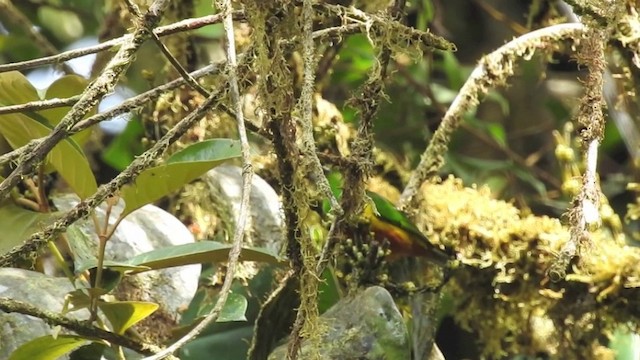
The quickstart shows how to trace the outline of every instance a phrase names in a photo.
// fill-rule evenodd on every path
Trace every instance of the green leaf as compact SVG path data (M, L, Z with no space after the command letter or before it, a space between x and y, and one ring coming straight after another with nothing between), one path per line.
M224 37L224 28L223 24L217 23L219 24L213 24L196 29L194 33L196 36L208 39L219 40ZM195 1L194 16L196 17L200 17L209 15L216 12L215 5L212 10L212 5L210 1Z
M82 198L88 197L97 190L97 184L87 160L79 146L71 139L64 139L53 148L46 158L46 163L51 165L66 181L73 190ZM29 111L28 115L17 113L0 115L0 132L14 149L25 145L31 140L45 137L50 134L52 128L42 116ZM0 73L0 105L14 105L36 100L40 100L35 89L21 73L15 72Z
M240 145L239 141L228 139L213 139L194 144L171 156L164 164L145 170L136 178L134 183L123 186L120 196L125 202L125 208L120 216L124 216L141 207L165 196L179 189L186 184L196 179L212 168L229 159L240 156Z
M227 261L231 245L212 241L202 241L198 242L165 247L140 254L129 260L129 264L137 266L145 266L152 270L192 264L218 262L222 262ZM277 264L281 261L277 256L265 249L255 248L243 248L240 257L241 261L253 261Z
M139 155L145 150L140 140L144 132L144 128L139 120L140 119L132 119L127 124L123 132L118 135L108 146L102 154L102 160L117 170L123 171L135 158L135 156Z
M234 293L230 293L227 298L227 300L216 322L226 322L247 321L246 316L245 316L248 304L247 299L242 295ZM215 301L208 301L206 305L200 308L197 315L202 319L211 312L215 305Z
M49 6L38 6L37 11L38 19L43 26L53 33L56 38L65 43L69 43L83 36L84 28L78 14L72 11L64 10Z
M119 301L115 302L99 302L98 306L102 311L112 325L113 331L119 334L123 334L129 328L150 315L159 308L158 304L149 302L133 301Z
M441 51L442 57L442 61L441 66L447 78L449 87L454 90L458 90L464 85L466 77L469 75L470 71L462 67L458 61L456 57L452 51Z
M60 335L55 338L49 335L34 339L22 345L12 353L8 360L55 360L64 355L88 343L88 340L78 336L68 335Z
M506 138L506 132L502 124L494 123L490 123L486 125L486 128L489 134L502 148L506 148L508 144L507 145Z
M540 180L535 176L532 173L529 169L523 169L518 167L514 167L513 171L518 178L523 181L527 183L531 186L536 190L538 194L544 197L548 193L546 188L545 183Z
M98 251L98 241L94 240L91 235L86 233L78 223L74 223L68 227L66 231L67 241L73 256L74 268L76 273L81 273L94 266L96 266L97 262L96 255Z
M437 103L444 104L450 104L455 98L458 94L458 91L452 90L440 84L434 82L429 85L430 86L435 99Z
M20 245L32 234L43 229L46 225L50 224L56 215L56 213L40 213L24 209L16 205L11 201L5 201L0 204L0 229L2 229L2 234L0 237L0 254L3 254L15 247Z
M88 293L87 289L75 289L65 295L65 300L63 309L62 314L66 314L87 308L91 307L91 298Z
M330 308L342 298L341 290L340 289L338 280L332 267L326 267L322 274L318 289L318 310L321 314Z
M198 360L212 358L211 354L216 354L216 360L233 360L246 358L249 347L253 336L254 328L253 324L229 330L206 335L202 335L187 344L180 351L179 355L181 360Z
M502 115L507 116L509 115L510 111L510 107L509 100L506 99L500 92L496 91L489 91L485 97L486 101L493 101L499 105L502 112Z
M347 37L343 44L339 52L338 58L339 60L334 67L332 77L332 83L345 84L354 87L360 85L368 76L369 70L374 66L376 59L375 52L366 35L359 34Z
M200 288L194 297L187 312L184 313L181 319L181 324L185 324L172 330L173 337L182 337L202 321L212 310L219 297L219 295L211 296L211 291L205 288ZM248 301L246 297L231 290L216 322L216 323L235 322L240 322L247 321L246 315L248 307ZM203 335L211 329L210 327L203 331Z
M38 101L40 98L37 91L22 73L15 71L0 73L0 102L4 105L16 105L33 101Z
M45 94L44 99L67 98L81 94L90 83L84 78L77 75L66 75L56 80L50 85ZM38 112L38 113L47 120L50 125L56 126L69 111L72 107L68 106L42 110ZM81 145L85 144L91 135L91 128L90 128L73 135L72 137L77 143ZM92 116L97 113L97 107L93 107L84 117L85 118Z

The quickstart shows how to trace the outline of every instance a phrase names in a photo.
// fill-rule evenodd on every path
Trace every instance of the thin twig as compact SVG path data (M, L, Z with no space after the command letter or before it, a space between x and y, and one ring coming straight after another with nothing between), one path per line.
M237 70L237 60L233 24L231 0L224 0L221 5L224 16L223 22L226 36L227 68L232 101L234 106L241 145L243 164L243 186L242 195L238 218L233 238L233 243L229 255L225 277L219 296L213 309L203 320L184 336L168 347L154 356L148 357L142 360L158 360L176 351L197 336L209 325L217 320L227 300L233 282L238 261L241 251L242 241L245 234L245 228L249 214L251 184L253 173L250 150L244 122L243 109L239 90Z
M39 318L51 325L61 326L87 338L96 338L105 340L111 343L131 349L141 354L146 355L157 353L161 350L157 345L141 342L129 337L117 334L91 325L86 322L68 318L52 311L44 310L27 303L6 297L0 297L0 311L7 313L18 313Z
M47 109L74 105L80 98L80 95L76 95L68 98L59 99L57 98L38 101L34 101L26 103L14 105L0 107L0 115L12 113L21 113L25 112L42 110Z
M60 63L75 58L108 50L114 47L130 42L133 38L133 34L128 34L121 37L110 40L97 45L69 51L63 52L57 55L19 62L0 65L0 72L5 72L13 70L24 70L50 64ZM181 32L198 29L209 25L218 23L222 21L222 14L217 14L196 18L183 20L172 24L156 28L153 33L161 37ZM234 20L244 20L244 15L243 11L233 11Z

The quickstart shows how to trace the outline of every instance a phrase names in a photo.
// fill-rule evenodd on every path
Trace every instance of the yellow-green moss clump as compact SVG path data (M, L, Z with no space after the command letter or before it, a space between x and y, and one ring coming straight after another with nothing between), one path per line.
M447 290L456 301L453 315L460 325L477 334L485 355L493 358L511 354L534 354L540 351L565 359L601 359L613 355L606 347L606 336L615 328L638 322L640 311L639 271L640 252L637 248L620 245L604 229L593 234L594 245L573 262L566 280L555 283L550 281L546 273L562 246L569 238L569 231L558 219L530 215L522 216L517 208L510 203L493 199L487 187L465 188L459 179L450 178L439 184L425 184L422 188L423 197L417 222L432 241L455 249L463 266L456 270L452 281Z

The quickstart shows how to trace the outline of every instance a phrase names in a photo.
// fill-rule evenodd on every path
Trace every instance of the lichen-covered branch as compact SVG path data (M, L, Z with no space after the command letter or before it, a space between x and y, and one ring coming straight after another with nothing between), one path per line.
M128 99L117 105L103 112L91 116L78 122L68 131L68 135L72 135L104 121L110 120L116 117L133 111L141 107L147 103L158 99L161 95L186 84L185 78L179 78ZM0 167L8 162L17 160L22 154L32 152L37 145L46 138L42 138L33 140L28 144L0 156ZM226 62L219 62L219 63L208 65L190 74L195 80L206 76L218 74ZM79 97L75 97L61 100L59 106L63 104L70 105L76 102ZM0 112L10 108L14 113L17 106L7 107L0 107ZM41 105L35 102L30 104L36 107ZM247 57L241 56L244 60Z
M301 151L303 155L299 168L304 170L314 182L325 198L330 199L332 215L336 217L342 216L342 209L338 201L332 192L328 181L324 174L320 161L316 153L315 141L313 135L313 96L315 92L315 69L317 64L315 46L313 38L313 24L314 16L312 0L304 0L302 5L301 18L303 32L301 40L302 44L303 68L303 83L298 105L300 115L299 120L301 132ZM303 266L300 270L300 279L301 303L292 328L291 335L292 339L306 338L312 340L320 340L318 334L314 333L315 321L319 315L317 303L318 295L318 284L321 273L316 273L316 253L314 245L308 236L302 236L300 241ZM291 359L296 359L299 351L299 341L291 341L287 356ZM322 253L319 263L327 260L329 249L326 253Z
M404 1L395 1L387 13L391 17L380 14L376 14L366 13L354 7L348 7L323 3L317 6L320 12L340 17L345 25L359 24L362 28L364 33L372 40L376 37L387 39L384 44L392 47L396 50L408 51L411 47L417 47L431 50L435 49L449 51L456 51L455 45L443 38L426 31L421 31L403 24L397 19L402 12L404 5ZM392 10L399 9L400 11Z
M606 36L604 30L591 30L588 35L581 43L581 49L578 55L579 60L588 66L589 74L585 82L585 92L577 116L577 121L584 129L582 133L582 140L585 147L585 169L582 179L582 188L573 201L573 206L568 213L568 217L571 224L571 236L560 252L557 261L549 268L549 275L554 282L564 278L570 262L580 251L591 244L590 230L599 227L601 220L599 212L600 199L600 192L597 182L597 162L599 145L604 135L605 122L603 108L605 103L603 95L603 76L606 66L604 51Z

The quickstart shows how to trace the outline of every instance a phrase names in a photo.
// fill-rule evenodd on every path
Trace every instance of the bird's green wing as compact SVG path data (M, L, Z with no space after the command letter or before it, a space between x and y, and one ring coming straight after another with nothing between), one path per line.
M367 195L371 198L376 208L378 215L381 220L393 225L410 233L426 241L426 238L418 228L408 219L406 215L395 207L390 201L378 194L367 190Z

